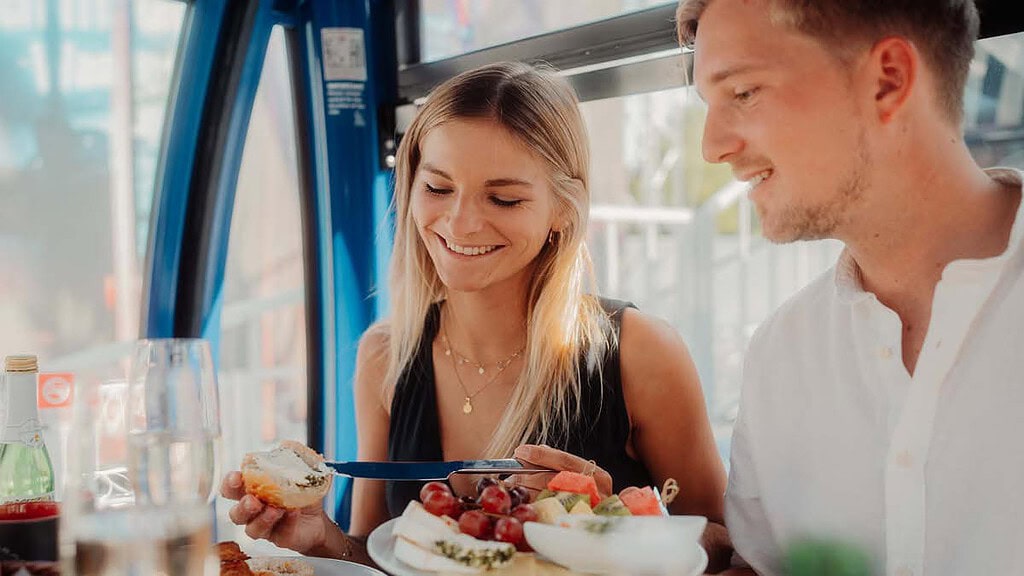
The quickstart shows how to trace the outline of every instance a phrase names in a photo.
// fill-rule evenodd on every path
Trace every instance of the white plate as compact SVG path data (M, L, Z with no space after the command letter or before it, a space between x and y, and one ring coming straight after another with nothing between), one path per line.
M420 570L412 567L399 560L394 554L395 537L393 533L393 527L398 518L394 518L378 526L369 536L367 542L367 548L369 555L379 567L393 576L436 576L437 573ZM701 546L696 544L698 561L691 572L684 576L701 576L708 565L708 556Z
M367 551L372 560L381 568L393 576L435 576L436 573L429 572L416 569L398 560L394 553L395 536L393 534L393 527L398 518L394 518L382 524L372 531L367 540Z
M370 567L355 563L341 560L317 557L297 556L275 556L272 558L291 559L300 560L312 566L315 571L315 576L387 576L380 571Z

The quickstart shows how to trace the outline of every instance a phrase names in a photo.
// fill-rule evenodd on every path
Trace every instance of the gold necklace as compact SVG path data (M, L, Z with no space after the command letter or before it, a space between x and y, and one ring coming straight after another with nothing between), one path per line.
M467 364L471 364L475 366L479 375L485 375L487 364L477 362L465 356L456 350L451 345L444 331L441 336L445 349L446 356L453 356L457 361L460 366ZM495 367L498 372L502 371L524 352L525 347L521 347L505 359L495 363Z
M442 341L445 347L445 355L451 359L453 370L455 373L457 381L464 393L464 400L462 411L464 415L470 415L473 411L472 399L479 394L497 379L506 368L518 357L524 352L525 346L519 349L506 359L496 364L496 372L477 390L471 394L469 392L463 381L459 372L459 365L467 363L457 359L458 353L453 351L446 333L446 328L442 328ZM484 372L481 366L479 373L483 374Z

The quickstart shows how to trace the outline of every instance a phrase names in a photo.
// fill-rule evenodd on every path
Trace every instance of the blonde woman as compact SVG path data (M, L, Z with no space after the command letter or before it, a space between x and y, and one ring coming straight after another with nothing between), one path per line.
M583 470L593 459L604 492L630 485L660 484L670 476L679 482L682 496L671 505L672 513L703 515L721 522L726 475L715 448L696 371L683 342L669 326L645 316L624 303L600 299L588 293L589 259L584 242L589 210L587 137L573 89L553 73L517 63L500 63L465 72L438 87L425 102L399 146L395 178L395 238L390 281L390 316L366 332L359 346L355 391L360 460L448 460L514 456L558 469ZM362 554L360 538L394 515L419 494L420 484L355 480L350 535L344 535L317 506L287 515L246 496L230 513L235 522L247 524L247 533L308 554L342 557ZM228 475L223 493L239 497L240 479Z

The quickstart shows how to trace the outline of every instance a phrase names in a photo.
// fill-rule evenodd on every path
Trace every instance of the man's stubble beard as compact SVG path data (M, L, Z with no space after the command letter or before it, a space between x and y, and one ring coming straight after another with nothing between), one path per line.
M836 230L849 221L851 208L862 199L866 187L871 159L864 132L862 129L857 140L857 162L847 173L836 188L836 192L823 202L816 205L799 205L789 204L781 207L773 217L766 218L759 206L758 213L762 221L763 235L772 243L783 244L804 240L817 240L836 237ZM773 221L774 225L765 227L764 223Z

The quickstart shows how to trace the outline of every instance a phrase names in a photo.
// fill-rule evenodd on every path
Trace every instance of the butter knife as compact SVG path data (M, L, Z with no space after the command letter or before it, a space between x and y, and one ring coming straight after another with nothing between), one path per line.
M445 480L451 475L456 473L479 474L527 474L553 472L550 469L528 465L514 459L489 459L481 460L415 462L393 462L389 461L379 462L362 461L348 462L323 462L324 465L336 474L357 478L410 481Z

